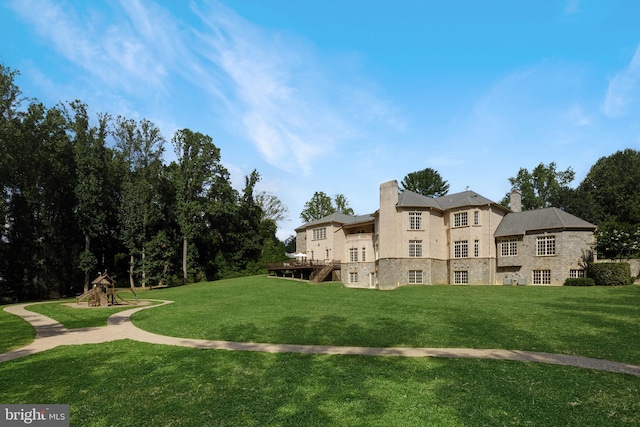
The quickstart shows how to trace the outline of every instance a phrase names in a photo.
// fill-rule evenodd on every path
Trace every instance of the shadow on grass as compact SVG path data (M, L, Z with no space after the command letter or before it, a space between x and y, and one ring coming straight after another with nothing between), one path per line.
M572 368L498 361L415 359L388 357L328 356L198 350L126 341L62 348L0 365L0 401L7 403L42 401L71 404L71 425L232 425L236 426L289 425L469 426L496 425L639 425L640 408L635 397L640 382L638 378Z
M543 306L550 311L562 312L565 317L563 321L574 326L557 333L559 339L566 348L567 354L577 354L640 365L640 331L637 320L640 316L640 301L630 301L626 295L600 302L595 302L591 299L575 298L569 298L561 304L548 303ZM555 326L550 325L551 334Z

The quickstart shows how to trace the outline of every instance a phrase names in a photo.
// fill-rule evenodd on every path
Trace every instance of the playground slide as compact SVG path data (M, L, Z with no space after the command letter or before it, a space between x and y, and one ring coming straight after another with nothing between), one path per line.
M114 295L120 300L124 303L127 304L132 304L132 300L125 300L118 292L114 292ZM137 296L136 297L136 301L134 302L133 303L136 304L137 304ZM135 293L134 294L135 296Z
M89 290L81 295L76 297L76 301L79 302L86 298L87 298L93 294L93 289L89 289Z

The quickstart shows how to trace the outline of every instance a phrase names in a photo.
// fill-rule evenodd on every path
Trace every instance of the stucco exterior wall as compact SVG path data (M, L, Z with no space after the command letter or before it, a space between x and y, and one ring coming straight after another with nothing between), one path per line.
M378 253L380 259L391 258L396 257L400 249L402 239L396 238L402 235L402 224L396 210L396 205L398 201L398 186L396 181L391 181L380 185L380 204L378 220Z
M307 255L309 260L321 261L326 260L340 260L343 252L344 244L344 235L335 224L326 223L314 226L306 230L306 245L305 252ZM326 231L326 237L319 239L313 239L313 234L315 229L320 229L325 227Z
M307 230L302 230L304 231L297 231L296 236L296 252L301 253L306 253L307 249Z

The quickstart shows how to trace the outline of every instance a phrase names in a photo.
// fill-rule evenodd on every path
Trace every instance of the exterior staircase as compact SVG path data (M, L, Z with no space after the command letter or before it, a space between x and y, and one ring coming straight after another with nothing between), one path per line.
M319 283L325 280L328 275L334 270L335 266L332 264L328 264L319 269L313 270L315 271L311 274L310 281L312 283Z

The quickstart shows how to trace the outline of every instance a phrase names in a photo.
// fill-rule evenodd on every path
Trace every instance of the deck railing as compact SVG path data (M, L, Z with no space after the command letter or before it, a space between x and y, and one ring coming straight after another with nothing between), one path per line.
M341 261L337 260L306 260L300 261L291 259L293 260L274 263L268 263L266 266L267 269L275 269L298 268L302 268L306 267L313 268L322 267L328 265L339 265Z

